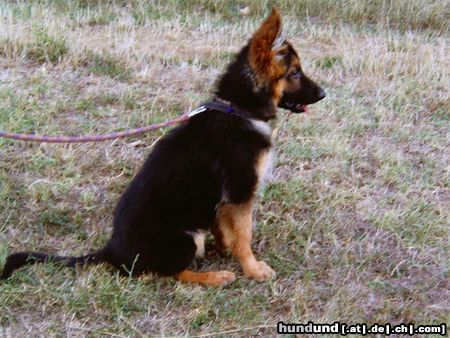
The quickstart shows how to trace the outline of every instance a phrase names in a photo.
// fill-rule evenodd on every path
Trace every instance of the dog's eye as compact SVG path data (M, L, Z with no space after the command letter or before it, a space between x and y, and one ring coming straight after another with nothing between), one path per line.
M296 70L295 70L291 73L291 77L297 79L301 78L302 75L300 70L298 69Z

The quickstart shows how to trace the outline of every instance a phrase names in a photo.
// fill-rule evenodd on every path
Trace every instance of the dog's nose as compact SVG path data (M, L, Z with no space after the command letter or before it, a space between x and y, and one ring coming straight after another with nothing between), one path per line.
M321 100L326 97L326 95L325 91L321 88L319 90L318 96L318 100Z

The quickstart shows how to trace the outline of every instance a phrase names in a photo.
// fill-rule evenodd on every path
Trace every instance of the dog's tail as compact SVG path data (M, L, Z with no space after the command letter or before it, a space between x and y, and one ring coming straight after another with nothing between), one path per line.
M107 247L96 252L84 256L76 257L66 257L36 252L21 252L12 254L8 256L1 275L0 280L7 279L13 272L15 270L23 266L38 263L46 263L44 262L58 263L68 267L75 267L76 265L99 264L104 262L109 264L109 259L106 251Z

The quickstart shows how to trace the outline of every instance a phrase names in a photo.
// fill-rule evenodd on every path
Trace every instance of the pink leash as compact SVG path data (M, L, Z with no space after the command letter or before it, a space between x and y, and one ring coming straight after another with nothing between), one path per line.
M71 143L94 142L104 141L132 136L169 126L172 126L188 120L193 116L206 110L206 106L200 106L200 107L190 112L182 114L182 115L172 120L144 127L127 130L120 132L115 132L106 134L96 135L74 136L42 136L31 134L24 134L0 131L0 138L5 138L23 141L27 141L51 143Z

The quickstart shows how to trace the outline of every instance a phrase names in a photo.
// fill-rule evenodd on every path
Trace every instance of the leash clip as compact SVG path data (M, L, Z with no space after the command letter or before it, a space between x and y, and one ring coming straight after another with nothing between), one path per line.
M192 117L207 110L207 107L203 106L201 106L196 109L188 113L188 117Z

